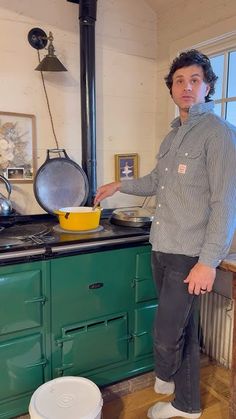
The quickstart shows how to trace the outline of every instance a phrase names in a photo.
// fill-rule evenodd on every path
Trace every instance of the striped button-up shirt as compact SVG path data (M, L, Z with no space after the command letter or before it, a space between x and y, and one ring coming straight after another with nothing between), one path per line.
M192 106L190 110L188 119L181 125L179 116L172 123L172 129L161 144L157 159L157 165L151 173L141 178L122 181L120 191L126 193L142 196L156 195L157 203L154 219L151 226L150 239L153 250L168 253L199 256L199 262L215 268L228 253L233 237L236 225L236 128L213 113L213 101Z

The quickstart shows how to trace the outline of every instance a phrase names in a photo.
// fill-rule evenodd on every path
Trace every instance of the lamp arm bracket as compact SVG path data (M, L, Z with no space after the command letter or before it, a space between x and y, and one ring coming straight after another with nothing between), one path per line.
M28 41L32 47L38 50L40 49L44 49L46 46L48 42L48 38L45 32L40 28L33 28L29 31L28 36Z

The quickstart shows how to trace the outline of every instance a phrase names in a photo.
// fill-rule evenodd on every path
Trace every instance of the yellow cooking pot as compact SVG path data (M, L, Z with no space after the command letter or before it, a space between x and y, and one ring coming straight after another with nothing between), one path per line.
M99 225L101 213L101 208L97 208L93 209L92 207L86 207L80 206L82 207L71 207L61 208L58 210L54 210L54 212L58 217L61 228L66 230L81 231L92 230L96 229Z

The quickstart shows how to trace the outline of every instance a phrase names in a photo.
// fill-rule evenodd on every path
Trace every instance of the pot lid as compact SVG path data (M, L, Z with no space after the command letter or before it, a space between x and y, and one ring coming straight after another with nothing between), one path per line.
M43 165L38 170L34 182L34 193L37 201L44 210L50 213L54 213L54 210L65 207L71 207L83 205L86 201L88 196L89 188L87 176L83 170L79 165L69 158L64 149L56 150L56 152L64 152L64 157L58 157L50 158L50 153L55 152L55 150L47 150L47 158Z
M153 219L155 211L155 209L150 207L132 207L130 208L122 208L114 210L112 214L112 218L126 222L130 222L130 221L134 223L137 222L137 223L142 222L151 222Z

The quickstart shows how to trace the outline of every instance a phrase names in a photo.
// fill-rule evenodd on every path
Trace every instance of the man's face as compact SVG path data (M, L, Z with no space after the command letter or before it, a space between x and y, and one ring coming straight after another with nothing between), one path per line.
M207 95L210 89L210 85L204 82L204 75L202 67L197 65L191 65L193 66L184 67L177 70L176 71L173 76L172 97L176 105L179 107L180 111L189 111L190 107L195 104L204 103Z

